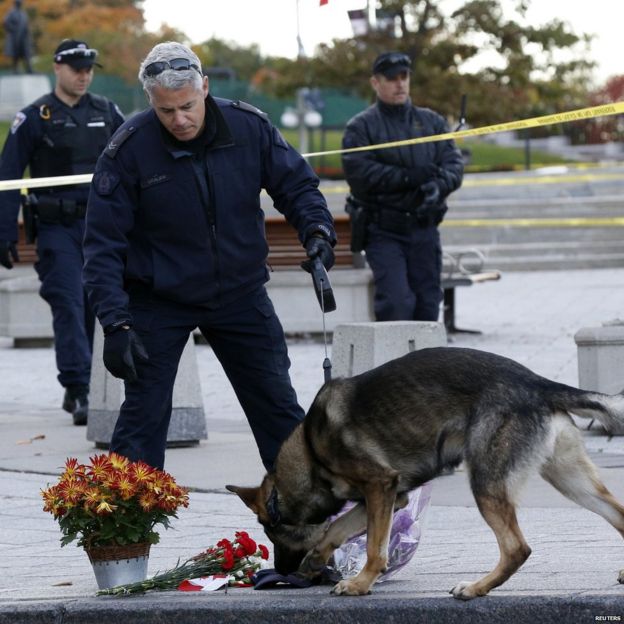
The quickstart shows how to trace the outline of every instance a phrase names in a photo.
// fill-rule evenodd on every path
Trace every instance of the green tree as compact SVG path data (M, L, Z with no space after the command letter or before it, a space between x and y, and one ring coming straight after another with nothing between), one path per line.
M311 84L346 88L366 97L372 95L368 80L373 59L380 52L393 49L404 51L414 59L412 77L412 97L418 104L431 107L452 118L458 115L460 94L467 93L469 120L473 125L490 124L521 117L548 113L584 105L587 85L594 64L586 58L590 37L576 34L560 19L539 26L527 25L524 19L529 1L515 0L510 18L505 14L500 0L470 0L452 12L445 12L446 0L377 0L378 9L387 16L386 27L361 36L320 45L312 59L292 61L268 59L269 65L279 68L278 77L271 82L271 88L279 95L291 94L299 87ZM470 64L486 51L497 61L479 69L470 70ZM559 61L562 51L567 58Z
M211 38L199 45L193 46L193 50L199 57L205 69L216 68L227 68L233 71L238 80L251 81L255 75L264 65L265 60L261 54L259 48L256 44L246 47L215 38Z

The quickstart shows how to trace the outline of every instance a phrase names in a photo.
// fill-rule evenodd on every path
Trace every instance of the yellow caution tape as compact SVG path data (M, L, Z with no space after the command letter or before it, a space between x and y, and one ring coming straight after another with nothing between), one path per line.
M304 154L307 157L375 150L444 140L478 136L507 131L513 131L556 124L564 123L597 117L624 113L624 101L611 104L584 108L558 114L548 115L478 128L451 132L435 135L366 146Z
M512 131L563 123L598 117L624 113L624 101L615 103L585 108L552 115L548 115L505 123L423 137L358 147L309 153L303 154L305 158L328 155L367 151L453 139L486 135L506 131ZM0 191L20 189L26 185L29 189L44 187L91 183L92 174L79 175L28 179L27 183L23 179L0 181Z
M622 180L622 174L618 173L595 173L579 174L569 173L571 174L551 175L533 175L509 177L491 178L486 179L480 178L464 178L461 188L474 187L518 186L526 185L533 186L543 184L568 183L580 183L594 181ZM335 194L346 194L350 192L349 186L342 184L323 186L322 191L324 195Z
M441 227L524 227L538 228L541 227L547 228L554 227L604 227L615 226L619 227L624 226L624 217L572 217L568 218L509 218L457 219L447 218L441 225Z

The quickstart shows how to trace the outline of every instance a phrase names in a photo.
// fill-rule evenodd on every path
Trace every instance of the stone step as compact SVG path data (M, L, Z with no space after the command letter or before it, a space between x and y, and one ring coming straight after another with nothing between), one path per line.
M543 256L553 255L560 256L595 255L599 256L603 255L624 254L624 240L609 240L597 245L592 241L549 241L545 243L540 241L535 242L482 245L476 248L484 255L491 258L538 255ZM468 248L464 245L444 245L444 251L451 253L461 253Z
M624 253L619 254L601 254L551 255L507 256L491 257L486 256L484 266L486 270L495 269L502 271L528 271L551 270L593 269L604 268L624 268Z
M620 195L599 196L548 198L525 198L491 199L481 198L473 200L450 200L445 222L461 219L498 218L540 218L589 216L600 217L624 217L624 209Z

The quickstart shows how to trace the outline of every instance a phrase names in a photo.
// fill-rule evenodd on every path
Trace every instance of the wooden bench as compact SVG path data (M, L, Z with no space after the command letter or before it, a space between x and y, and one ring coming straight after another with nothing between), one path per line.
M447 333L472 332L477 330L462 330L455 326L456 300L455 289L491 280L498 280L501 276L500 271L483 271L484 257L478 249L467 249L461 251L444 254L442 279L444 311L443 316ZM268 216L266 220L266 234L270 249L268 260L270 267L275 271L296 269L306 257L304 249L298 239L296 232L282 216ZM364 268L364 255L352 253L350 249L350 230L349 215L334 215L334 221L338 242L334 250L336 258L334 270ZM33 264L37 258L35 246L26 244L22 225L20 223L18 249L21 264Z

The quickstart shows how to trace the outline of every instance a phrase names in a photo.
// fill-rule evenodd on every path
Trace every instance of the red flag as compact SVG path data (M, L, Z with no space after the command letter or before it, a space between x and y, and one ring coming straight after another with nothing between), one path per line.
M324 6L324 5L328 4L329 0L320 0L320 6Z

